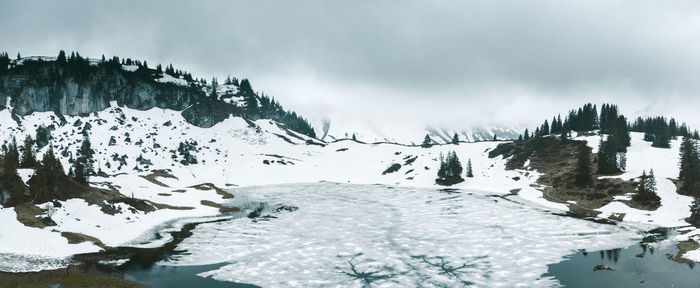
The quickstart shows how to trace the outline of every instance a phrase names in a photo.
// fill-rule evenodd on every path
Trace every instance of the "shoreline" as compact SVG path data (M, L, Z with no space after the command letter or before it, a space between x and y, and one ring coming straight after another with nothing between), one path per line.
M102 287L108 286L127 287L149 287L141 283L125 279L126 271L130 269L148 269L158 262L185 251L176 251L177 245L193 234L193 230L200 224L221 222L241 217L243 215L230 215L232 216L206 221L187 222L178 230L168 232L173 239L160 246L150 248L128 247L115 247L100 252L86 253L73 255L70 259L79 263L69 265L63 268L37 271L33 272L0 272L0 286L13 287L21 285L35 285L39 287L54 287L51 285L57 285L85 287L91 286ZM123 263L116 265L102 264L106 261L118 261L128 259ZM164 232L159 230L156 234ZM202 218L198 217L191 220Z

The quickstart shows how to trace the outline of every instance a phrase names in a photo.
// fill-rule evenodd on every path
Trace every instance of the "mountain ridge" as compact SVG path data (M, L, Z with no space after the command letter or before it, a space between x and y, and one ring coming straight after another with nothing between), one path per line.
M11 107L13 113L22 116L37 112L52 111L60 115L85 115L101 111L110 107L110 102L116 101L118 105L140 110L159 108L181 111L183 116L191 124L201 127L210 127L226 119L229 115L238 116L253 120L262 119L271 119L284 124L301 133L315 138L315 131L305 119L294 112L283 109L278 102L264 94L260 95L253 90L248 80L228 79L221 90L215 77L209 85L204 79L196 80L189 73L175 69L170 65L163 69L160 64L154 69L148 67L147 63L128 58L121 61L119 57L96 59L83 58L76 52L67 57L62 50L57 58L36 56L14 59L10 59L6 53L0 53L0 98L10 99L1 103L10 103L1 108Z

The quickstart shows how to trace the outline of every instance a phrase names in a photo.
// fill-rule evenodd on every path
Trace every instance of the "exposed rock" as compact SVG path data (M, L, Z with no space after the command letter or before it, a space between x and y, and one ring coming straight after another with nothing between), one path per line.
M594 266L593 271L612 271L616 270L614 268L604 264L596 264L598 265Z
M395 163L390 166L383 172L382 171L382 175L384 175L396 172L397 171L401 168L401 164Z

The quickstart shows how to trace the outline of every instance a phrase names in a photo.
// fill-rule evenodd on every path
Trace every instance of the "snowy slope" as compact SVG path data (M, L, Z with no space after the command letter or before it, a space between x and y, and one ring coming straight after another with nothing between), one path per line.
M531 170L505 171L506 158L488 159L488 152L501 142L487 141L454 145L437 145L430 148L391 144L361 144L347 139L324 144L289 130L271 120L248 121L237 117L231 117L210 128L201 128L188 124L178 111L156 108L144 111L118 107L114 102L111 108L83 117L66 116L65 121L51 112L36 113L14 120L7 109L0 111L0 138L6 141L13 136L21 141L27 135L34 137L38 125L53 126L51 145L67 170L70 156L74 158L82 140L80 133L87 123L91 125L89 136L95 153L96 167L109 176L89 178L92 186L115 190L124 195L167 205L178 209L166 208L148 213L132 211L126 206L121 206L121 213L106 216L98 208L78 199L63 201L52 217L59 225L42 229L26 227L18 223L13 208L0 208L0 221L18 233L12 235L0 234L0 253L10 253L59 259L71 254L95 251L100 248L90 243L69 244L57 233L62 231L80 233L97 238L107 246L138 245L156 245L153 229L175 229L184 222L177 220L189 217L213 217L219 215L219 210L202 202L226 203L225 198L213 189L201 188L210 184L223 189L239 186L327 181L343 183L396 185L408 187L438 188L434 183L441 154L454 150L464 165L471 159L475 176L453 187L483 191L489 194L506 195L519 190L518 196L534 205L567 211L566 205L546 201L535 182L539 174ZM689 198L676 195L661 177L674 177L677 142L672 143L676 148L658 151L639 141L639 135L633 135L634 140L628 156L628 173L620 177L631 178L640 175L642 169L655 168L663 207L654 212L638 211L615 202L600 209L605 213L620 212L628 213L624 220L666 226L682 225L681 220L688 212ZM184 158L177 151L179 143L197 143L190 152L197 160L196 164L185 165L179 162ZM156 181L145 179L156 170L167 170L168 177L155 177ZM401 165L397 172L382 174L392 164ZM652 159L662 159L666 166L650 166ZM23 235L33 235L37 233L52 235L25 239ZM46 250L32 250L33 245L45 245ZM32 171L22 171L26 179ZM23 268L30 271L34 267L28 264ZM597 140L591 139L591 145L597 146ZM41 239L55 239L48 242Z
M678 171L680 139L671 141L671 148L669 149L651 147L651 143L643 140L643 133L632 132L631 137L631 145L628 149L627 156L627 167L623 174L616 176L604 176L600 178L619 178L625 180L635 179L642 175L644 170L648 173L650 169L654 169L657 185L657 193L661 200L661 207L654 211L649 211L632 208L619 201L614 201L598 209L602 212L601 217L607 217L613 213L625 213L625 220L643 223L651 223L662 226L670 227L685 226L689 224L683 220L690 215L689 206L692 201L691 197L676 194L676 185L670 180L678 178ZM592 148L594 153L597 153L600 136L588 136L575 138L581 140L586 140L588 145Z

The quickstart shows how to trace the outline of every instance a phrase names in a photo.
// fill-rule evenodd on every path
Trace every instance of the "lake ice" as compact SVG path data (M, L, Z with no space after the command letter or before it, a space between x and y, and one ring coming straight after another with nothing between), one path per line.
M220 280L256 284L264 287L387 286L417 286L430 287L471 285L479 287L546 287L559 286L555 278L541 276L547 272L547 266L580 249L597 250L624 247L634 244L642 237L641 231L625 224L615 226L555 215L549 209L530 203L520 203L517 197L493 195L479 191L441 191L437 189L391 187L379 185L353 185L329 183L263 186L234 189L236 198L232 204L263 202L269 206L262 214L275 217L240 218L218 223L202 224L177 248L188 250L163 265L196 265L227 263L219 269L198 274ZM281 204L298 207L296 211L275 211Z

